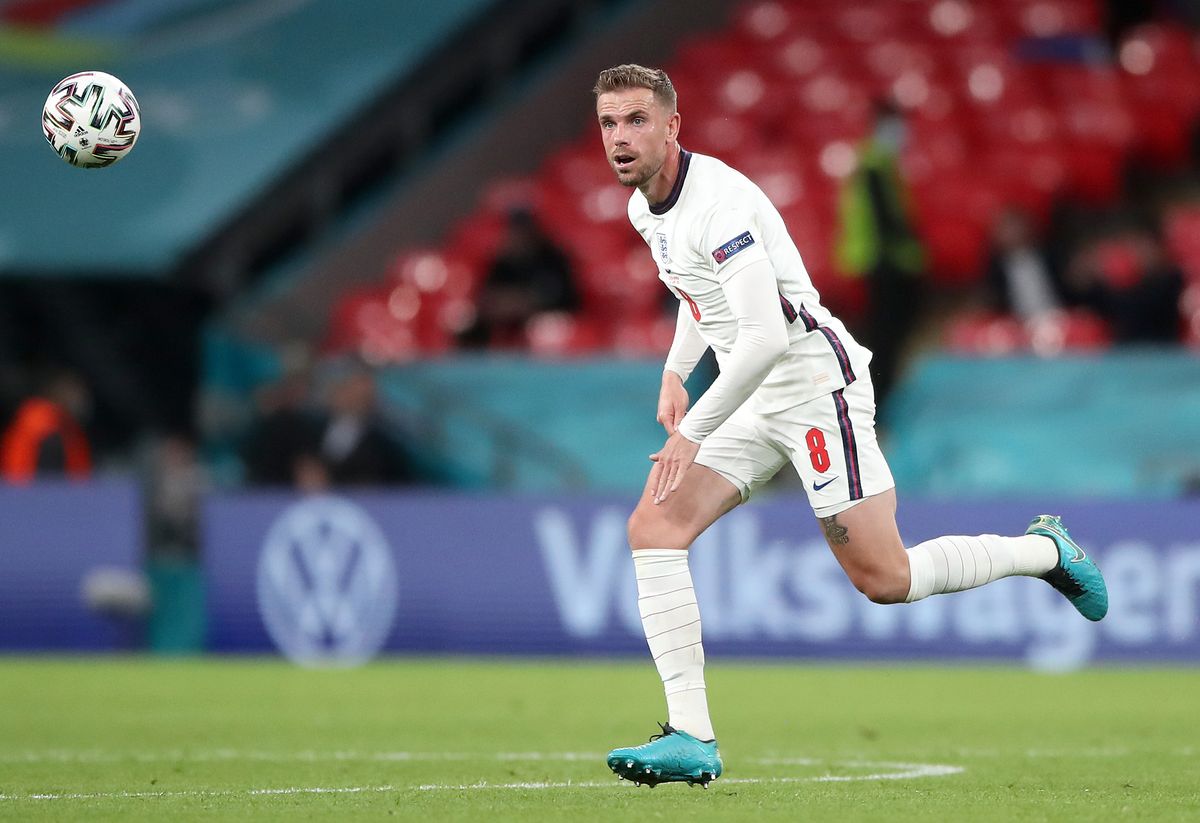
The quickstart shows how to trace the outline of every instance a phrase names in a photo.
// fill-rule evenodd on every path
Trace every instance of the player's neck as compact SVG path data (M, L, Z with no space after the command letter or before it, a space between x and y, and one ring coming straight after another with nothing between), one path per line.
M681 147L676 143L668 151L667 156L661 169L652 178L639 188L650 204L655 205L661 204L669 198L680 171L681 161Z

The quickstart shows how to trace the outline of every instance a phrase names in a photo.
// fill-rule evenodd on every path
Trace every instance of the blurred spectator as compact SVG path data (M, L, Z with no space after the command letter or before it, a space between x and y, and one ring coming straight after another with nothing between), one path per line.
M876 103L872 132L859 148L855 171L847 177L839 196L840 233L837 250L840 266L846 273L865 278L867 295L866 324L857 337L873 352L872 373L878 401L882 405L895 380L897 368L906 343L919 317L921 279L925 263L925 251L914 233L909 192L899 169L899 157L907 137L907 126L899 110L888 101Z
M1194 13L1195 0L1168 0L1164 3L1152 3L1141 0L1104 0L1104 11L1105 31L1109 44L1114 48L1118 47L1124 35L1137 26L1153 19L1156 5L1160 6L1159 11L1167 11L1174 12L1186 20L1186 12L1190 10Z
M995 311L1013 315L1023 321L1036 322L1062 310L1071 302L1066 289L1049 258L1035 241L1032 223L1029 214L1017 208L1007 208L999 216L992 227L992 242L984 285L987 307Z
M82 377L69 369L55 368L46 372L37 391L19 406L0 443L0 466L5 481L12 483L29 483L37 477L52 475L65 475L73 479L90 477L92 466L90 445L82 427L91 410L91 392Z
M195 446L191 439L182 435L169 435L154 445L150 456L148 501L149 543L151 550L160 556L168 554L188 558L195 556L198 546L198 518L199 502L210 485L207 473L197 458Z
M1111 325L1115 342L1121 343L1169 343L1179 341L1181 325L1180 304L1184 280L1181 270L1168 259L1159 240L1152 232L1142 229L1130 229L1087 244L1077 252L1070 265L1068 279L1084 302Z
M297 478L297 461L316 452L320 424L316 416L308 407L310 383L307 371L297 370L260 389L256 394L257 417L246 437L242 455L246 471L246 482L252 485L273 486L293 486Z
M324 482L335 486L352 485L390 485L412 481L412 476L406 455L387 432L377 414L375 384L370 372L362 368L355 368L335 379L328 396L328 415L321 427L315 454L328 476L323 478L318 468L306 459L301 461L295 481L310 491L319 490Z
M293 463L294 487L303 494L321 494L329 491L332 485L329 471L320 458L314 454L300 454Z
M554 311L575 312L580 308L580 299L570 264L566 255L539 227L531 212L519 209L510 213L507 231L501 250L492 263L476 303L476 321L460 335L460 344L470 347L522 348L527 344L525 331L527 322L541 313Z

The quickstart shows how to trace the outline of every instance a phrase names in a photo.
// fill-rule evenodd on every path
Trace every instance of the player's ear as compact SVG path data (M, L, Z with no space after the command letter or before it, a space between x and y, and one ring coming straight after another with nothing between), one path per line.
M667 138L670 143L678 140L681 122L680 112L676 111L670 114L667 123Z

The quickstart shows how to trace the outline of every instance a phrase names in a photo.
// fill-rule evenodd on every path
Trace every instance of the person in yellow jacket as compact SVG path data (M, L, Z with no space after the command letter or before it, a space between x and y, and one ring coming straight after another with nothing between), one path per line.
M925 251L914 233L911 200L898 163L908 130L901 114L889 101L876 104L872 133L860 144L855 171L846 178L838 198L840 229L835 256L842 271L848 275L865 279L867 298L866 325L858 335L873 353L872 374L881 408L894 382L903 350L920 313L922 275L925 267Z

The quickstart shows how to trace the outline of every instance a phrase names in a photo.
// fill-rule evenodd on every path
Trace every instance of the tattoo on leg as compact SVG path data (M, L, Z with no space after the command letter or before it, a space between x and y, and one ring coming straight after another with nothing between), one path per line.
M825 532L826 539L831 544L845 544L849 542L847 527L837 522L836 515L820 519Z

